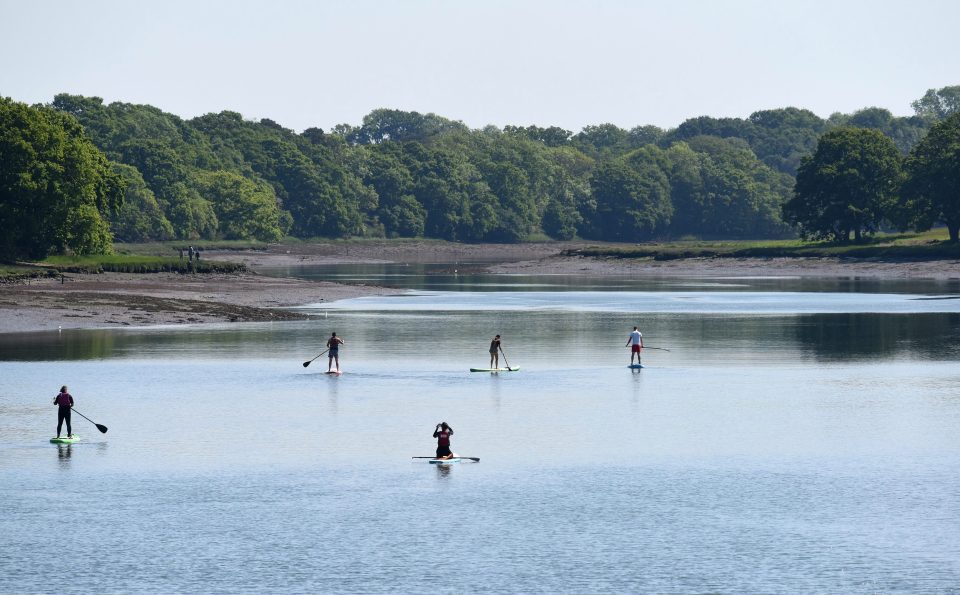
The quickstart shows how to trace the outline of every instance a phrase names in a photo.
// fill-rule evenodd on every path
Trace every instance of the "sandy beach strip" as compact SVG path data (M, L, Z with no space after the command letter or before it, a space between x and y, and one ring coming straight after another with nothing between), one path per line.
M64 280L48 278L13 284L0 284L0 334L58 329L291 320L304 319L309 315L286 308L364 296L399 294L406 290L377 286L344 284L265 275L260 273L272 267L283 267L353 263L425 262L471 264L471 269L503 274L552 274L591 277L613 275L717 278L724 277L809 277L960 280L960 260L893 261L816 258L701 258L669 260L601 258L560 255L563 250L586 245L580 242L501 245L469 245L440 242L381 242L278 245L255 251L207 251L204 258L246 263L249 273L184 275L173 273L137 274L124 273L66 274Z

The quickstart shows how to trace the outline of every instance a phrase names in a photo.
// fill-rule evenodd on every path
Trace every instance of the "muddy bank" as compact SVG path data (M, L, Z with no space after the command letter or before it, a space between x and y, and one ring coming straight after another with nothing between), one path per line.
M300 319L307 316L288 307L357 297L402 293L393 288L271 277L257 272L272 267L354 263L423 262L469 264L470 270L509 274L558 274L588 276L612 275L704 277L762 277L767 276L960 279L960 261L881 261L816 258L700 258L673 260L599 258L561 255L561 251L588 245L579 241L512 245L494 244L468 245L429 241L367 241L277 245L264 250L236 251L204 251L204 258L240 262L248 265L248 273L185 275L173 273L140 274L118 273L67 274L63 283L58 279L40 279L18 284L0 285L0 333L77 328L264 321Z

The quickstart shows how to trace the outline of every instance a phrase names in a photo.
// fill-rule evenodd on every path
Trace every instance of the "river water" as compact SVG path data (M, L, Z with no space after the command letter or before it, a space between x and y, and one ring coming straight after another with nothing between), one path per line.
M303 306L316 316L302 322L89 330L0 336L0 592L613 593L957 592L960 581L960 293L957 282L769 279L652 279L485 275L451 267L421 265L284 270L273 272L408 287L410 294ZM76 414L72 423L84 440L68 447L48 444L56 426L52 396L68 383L78 411L110 429L105 435ZM453 450L482 461L437 467L414 457L433 454L432 428L442 420L454 427ZM341 377L326 376L326 356L305 367L333 330L344 338ZM488 364L487 345L497 332L514 373L469 373ZM644 370L629 370L626 337L636 324L645 334Z

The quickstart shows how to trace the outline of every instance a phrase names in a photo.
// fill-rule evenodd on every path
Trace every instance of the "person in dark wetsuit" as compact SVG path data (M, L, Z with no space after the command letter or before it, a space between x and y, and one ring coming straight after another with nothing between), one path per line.
M74 399L68 392L68 387L65 385L60 388L60 393L54 398L53 403L58 406L57 438L60 438L63 422L66 421L68 437L72 437L71 416L71 409L74 404Z
M337 337L337 333L333 332L331 337L326 344L329 350L328 359L328 372L331 372L334 361L336 364L336 371L340 371L338 352L339 346L345 343L342 338Z
M501 349L501 339L498 333L491 342L489 349L490 357L490 368L495 369L499 368L499 353Z
M438 439L438 443L436 451L436 459L446 459L454 457L450 447L450 437L454 433L452 428L445 422L438 423L432 436Z

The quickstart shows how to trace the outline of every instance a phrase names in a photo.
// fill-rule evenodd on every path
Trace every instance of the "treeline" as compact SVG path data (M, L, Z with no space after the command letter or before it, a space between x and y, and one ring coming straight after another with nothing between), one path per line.
M110 235L121 241L184 239L254 239L272 242L283 237L428 237L467 242L516 242L545 235L558 239L582 238L634 242L657 238L779 238L807 230L791 210L785 219L783 206L794 197L795 178L804 158L814 153L823 134L852 127L874 130L890 140L900 156L908 154L934 124L957 110L960 86L929 91L912 105L917 115L903 119L877 107L823 119L806 110L793 108L759 111L745 119L696 117L671 130L644 125L628 130L609 124L586 127L577 133L556 127L514 126L474 129L437 115L385 109L372 111L358 126L340 125L327 132L313 127L298 134L267 118L254 123L231 111L186 120L147 105L105 104L100 98L60 94L50 105L29 107L9 100L0 101L0 224L5 230L22 216L38 215L39 187L68 189L42 178L58 169L56 148L49 154L25 150L56 126L89 157L96 174L76 174L87 185L71 189L83 214L66 226L101 220L92 240L77 243L83 231L60 229L49 238L37 230L53 219L41 216L3 246L7 254L33 236L31 252L69 249L81 252L101 249Z

